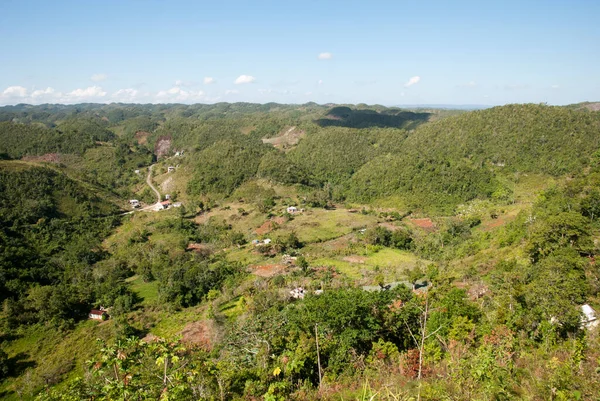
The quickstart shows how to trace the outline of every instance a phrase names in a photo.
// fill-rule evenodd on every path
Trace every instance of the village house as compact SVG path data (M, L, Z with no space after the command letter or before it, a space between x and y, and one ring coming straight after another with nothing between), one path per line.
M92 309L89 314L89 318L95 320L105 320L109 317L108 316L107 312L102 307L99 309Z
M593 308L589 304L585 304L580 307L582 312L581 323L582 327L589 329L596 327L600 322L597 318L597 316Z
M170 194L165 194L165 198L166 200L170 200L171 196Z
M129 201L130 205L135 208L141 207L140 206L140 204L138 200L134 199L130 200Z
M303 287L299 287L290 291L290 296L295 299L304 299L305 295L305 291Z
M169 166L168 169L168 173L174 172L175 171L175 167L173 166Z
M166 200L160 203L161 206L162 204L162 209L168 209L171 204L171 201L170 200Z
M134 172L136 173L134 174L140 174L140 170L138 169L137 168Z
M298 212L298 209L294 206L289 206L287 209L287 213L292 214L294 214Z

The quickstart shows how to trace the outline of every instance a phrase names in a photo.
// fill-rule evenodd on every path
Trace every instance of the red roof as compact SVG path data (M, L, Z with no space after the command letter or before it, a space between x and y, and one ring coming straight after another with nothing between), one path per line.
M166 201L161 202L161 205L168 205L172 202L170 200L166 200Z
M98 310L94 310L94 309L90 311L90 314L95 315L102 315L106 313L106 311Z

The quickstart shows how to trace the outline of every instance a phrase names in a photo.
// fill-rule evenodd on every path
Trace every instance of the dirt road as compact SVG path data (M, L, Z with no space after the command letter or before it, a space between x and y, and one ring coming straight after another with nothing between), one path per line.
M148 168L148 173L146 182L155 193L157 197L157 203L160 203L161 201L161 196L158 190L154 186L152 182L152 170L154 166L155 165L150 165Z

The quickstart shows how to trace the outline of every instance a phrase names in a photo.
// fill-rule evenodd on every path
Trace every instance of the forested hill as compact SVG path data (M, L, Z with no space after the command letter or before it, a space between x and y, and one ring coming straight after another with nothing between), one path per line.
M212 105L85 105L63 106L54 105L32 106L23 105L0 108L0 153L6 158L51 154L72 154L79 158L64 162L79 172L82 178L126 196L136 182L130 171L151 163L151 157L167 157L179 149L191 152L182 162L191 173L181 185L191 197L227 196L246 181L259 177L283 184L299 184L314 197L321 197L326 186L328 201L337 202L345 200L368 202L392 196L402 199L406 207L449 213L459 204L475 198L489 198L494 194L507 197L508 190L499 178L511 172L527 172L557 175L575 172L588 165L600 145L600 113L577 107L556 107L534 104L510 105L472 112L460 112L444 110L417 112L379 106L323 106L312 103L301 105L221 103ZM162 138L167 153L158 150L157 144Z
M494 194L498 196L508 196L508 189L497 181L497 177L517 172L543 173L556 176L578 172L590 163L600 146L600 113L592 113L542 105L527 104L523 105L510 105L466 113L423 125L409 135L396 152L381 155L362 166L351 179L349 196L363 201L399 193L417 207L429 205L449 211L453 205L475 198L488 198Z
M209 105L22 105L0 108L0 246L0 399L49 401L119 399L229 400L448 400L561 400L594 399L600 392L600 337L593 321L582 324L584 306L600 312L600 113L585 105L564 107L529 104L503 106L480 111L404 110L380 106L245 104ZM156 191L174 207L155 209ZM145 206L134 210L126 200L137 199ZM89 312L101 307L108 308L108 315Z
M574 111L564 107L556 107L533 104L510 105L472 112L422 126L415 134L410 136L405 143L407 153L415 152L425 159L444 159L452 161L465 160L476 166L496 165L510 171L533 172L542 172L556 175L576 171L589 163L589 157L600 148L600 113L589 113Z

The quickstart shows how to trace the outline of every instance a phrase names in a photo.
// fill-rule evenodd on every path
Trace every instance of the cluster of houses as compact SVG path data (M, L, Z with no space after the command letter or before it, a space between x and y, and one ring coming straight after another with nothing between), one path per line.
M258 240L256 239L252 241L252 244L255 246L267 245L271 243L272 241L271 239L267 238L263 240Z
M298 287L293 289L290 292L290 296L295 299L304 299L305 295L309 292L302 287ZM319 295L323 293L323 289L321 289L314 291L314 295Z
M173 207L177 208L182 206L182 202L171 202L170 197L164 201L160 202L155 205L155 210L158 211L168 209L172 207Z

